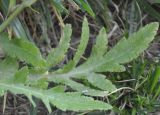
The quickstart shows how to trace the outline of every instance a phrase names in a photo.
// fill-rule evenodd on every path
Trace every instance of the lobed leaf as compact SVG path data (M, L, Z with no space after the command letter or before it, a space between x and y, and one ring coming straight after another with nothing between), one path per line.
M104 93L98 91L93 88L89 88L89 89L84 85L80 83L74 81L70 78L77 78L80 76L85 76L89 83L98 88L107 92L111 92L116 90L116 88L111 82L104 78L104 76L99 74L96 74L96 72L108 72L106 71L115 72L120 72L125 70L125 68L122 64L126 63L134 59L148 47L149 43L153 40L155 35L158 28L158 23L152 23L148 25L147 25L134 34L129 38L128 39L124 38L119 42L116 46L106 53L105 52L105 48L107 52L105 43L103 43L101 47L100 45L101 41L97 40L97 42L92 51L92 54L87 61L76 68L74 68L70 71L69 72L64 74L60 74L52 73L48 75L48 79L49 81L53 81L57 83L62 83L69 86L74 89L80 92L87 91L88 95L92 95L98 94L95 96L100 96L101 93L105 95ZM104 29L99 33L103 35L98 35L99 40L102 36L102 39L105 39L106 37ZM99 46L101 50L98 51Z
M54 105L64 111L69 110L75 111L92 110L107 110L112 108L109 104L102 102L94 100L90 97L83 96L81 95L98 96L107 96L108 92L112 92L116 90L116 88L110 81L105 78L105 76L97 72L119 72L125 70L124 64L134 59L148 47L149 43L153 40L159 25L158 23L152 23L142 28L136 33L132 35L128 39L124 38L119 41L117 45L107 52L106 40L106 36L105 29L102 29L97 37L96 43L93 47L91 55L87 61L79 66L75 67L84 51L88 42L89 34L88 35L89 29L85 18L83 25L82 39L79 46L76 54L72 61L67 65L67 69L66 73L51 73L41 74L40 70L47 66L47 67L51 67L57 65L64 57L70 44L69 45L72 30L70 25L66 25L64 28L64 32L62 36L58 47L53 51L49 54L46 61L42 58L38 49L38 48L29 42L19 39L15 39L9 40L7 34L2 34L0 37L0 44L8 55L12 57L16 57L27 62L32 64L35 68L28 71L28 68L23 68L16 72L18 68L15 59L6 59L0 63L0 71L1 73L5 72L5 74L0 75L0 95L2 95L8 90L16 94L25 94L35 107L35 103L33 100L33 96L42 100L46 107L51 112L50 104ZM48 90L47 89L49 80L56 83L66 85L70 87L77 92L66 93L64 87L61 85L59 85ZM35 73L35 78L31 74L29 80L27 78L29 72L30 72L38 66L39 74ZM10 77L19 83L23 83L23 85L15 84L11 82L6 81L6 78L10 78ZM89 85L82 82L75 81L80 78L86 79ZM29 86L23 86L27 79L29 82ZM13 76L10 72L14 73ZM47 65L45 64L47 60Z
M53 104L54 105L62 110L66 111L67 110L77 111L90 110L107 110L112 108L109 104L102 102L94 100L90 97L81 96L80 94L76 93L66 93L56 92L56 90L47 90L49 91L41 90L37 89L21 85L12 84L8 84L0 82L0 86L1 90L0 91L4 90L6 91L8 90L16 94L23 94L27 96L34 105L34 102L32 98L32 96L34 96L42 100L43 102L46 106L49 111L50 112L51 112L51 108L49 103Z
M118 72L121 71L125 70L123 66L121 64L127 63L128 62L134 59L139 56L139 54L143 52L148 46L150 42L154 39L154 35L155 36L159 26L159 24L155 22L156 23L153 23L149 24L142 28L136 33L135 33L128 38L127 40L124 38L113 48L107 53L103 56L105 57L97 57L100 59L94 59L90 60L90 59L85 63L73 70L69 73L67 74L70 75L75 76L75 74L81 74L91 72L99 72L99 68L101 68L106 71L116 72L118 67ZM106 66L110 66L110 68L108 67ZM115 68L117 69L114 70L114 68ZM102 68L105 67L104 69ZM92 58L91 56L90 58ZM111 67L112 69L110 69ZM93 65L95 66L92 66Z
M0 39L0 44L5 52L11 57L15 58L16 56L19 60L20 59L35 66L36 67L44 67L46 63L44 59L43 59L39 50L33 43L26 41L22 39L11 39L10 41L7 34L1 34Z

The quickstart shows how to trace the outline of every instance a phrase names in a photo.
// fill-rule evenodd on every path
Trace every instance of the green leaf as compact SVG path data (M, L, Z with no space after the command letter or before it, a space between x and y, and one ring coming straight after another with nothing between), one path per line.
M4 90L8 90L16 94L23 94L27 96L33 104L34 102L31 96L34 96L42 100L46 106L49 111L50 112L51 112L50 103L54 105L64 111L69 110L75 111L92 110L107 110L113 108L108 104L103 102L97 101L90 97L88 97L82 96L77 93L63 93L57 92L53 90L52 91L50 90L46 91L44 90L40 90L33 88L21 85L9 84L4 83L0 82L0 88Z
M30 86L41 89L47 89L48 88L48 84L49 84L46 78L42 78L37 80L32 80L28 81L28 84L30 84ZM31 75L32 77L34 76L32 75Z
M9 78L12 78L18 69L18 65L16 59L10 58L6 58L6 59L2 61L1 59L0 62L0 81L4 81L2 80L6 81L7 79L7 81L11 79Z
M10 0L9 3L9 11L12 11L16 4L16 0Z
M83 94L93 96L105 97L109 92L112 92L116 90L115 84L114 86L111 82L112 81L110 81L106 79L105 80L105 76L101 74L89 73L87 75L83 75L86 77L81 77L79 78L86 79L87 79L89 83L90 83L94 86L100 89L100 90L92 88L89 87L84 85L81 83L75 81L71 79L67 78L58 77L54 76L54 79L51 81L58 83L64 84L71 87L73 89L77 91L82 93Z
M60 92L61 93L65 92L65 86L59 85L57 86L56 86L52 88L51 88L47 91L51 91L52 93L52 91L56 92Z
M73 60L75 64L76 65L79 61L85 50L87 46L89 38L89 29L88 22L86 18L85 17L82 25L82 31L81 40L76 53L73 59Z
M29 32L28 28L26 28L26 26L22 24L22 22L18 19L20 18L15 18L10 25L13 29L13 30L16 35L16 37L26 40L33 40L30 35Z
M125 38L121 40L118 44L107 53L104 58L107 59L106 63L110 62L122 64L126 63L138 57L140 53L141 53L148 47L150 42L155 38L153 37L157 34L158 26L159 28L159 23L158 23L154 22L156 23L151 23L142 28L137 32L133 34L126 40Z
M81 58L81 57L83 54L87 46L89 38L89 31L88 22L86 18L85 17L82 25L82 31L81 40L76 53L73 59L74 60L72 60L66 65L65 65L63 69L58 72L62 72L61 73L63 72L64 73L69 71L75 67Z
M107 51L107 46L108 42L105 28L102 28L99 33L96 40L96 44L93 46L91 56L95 56L95 57L99 56L99 57L104 55Z
M14 77L14 81L13 79L14 83L20 83L25 84L27 80L27 78L29 74L28 66L27 68L26 66L22 68L18 71L16 73Z
M16 60L9 61L11 60L9 59L5 62L1 61L0 66L0 72L10 72L10 68L13 75L10 73L5 73L4 76L0 74L0 95L2 95L8 90L16 94L25 94L35 107L35 103L33 97L41 99L49 111L51 112L50 104L54 105L58 108L65 111L66 110L78 111L89 110L107 110L113 108L108 104L103 102L97 101L90 97L85 96L107 96L109 92L113 92L117 91L116 88L109 80L105 79L105 76L97 72L117 72L125 70L124 64L129 62L137 57L148 47L149 43L153 40L159 25L158 23L151 23L142 28L137 32L129 37L128 39L124 38L114 47L107 52L107 48L106 43L101 42L103 41L107 42L106 39L106 34L104 29L102 29L97 37L96 43L93 47L92 53L88 60L79 66L75 68L75 61L77 64L79 60L85 49L87 40L81 41L77 52L75 56L72 61L71 68L65 73L55 73L57 72L43 74L38 72L37 74L33 68L28 72L34 71L34 76L33 73L28 74L31 76L27 80L30 84L24 84L20 85L18 84L14 84L5 80L7 77L12 78L16 72L17 68L13 70L9 67L16 67ZM43 67L37 70L43 69L46 65L41 63L45 62L41 56L39 51L37 47L30 43L23 40L14 39L10 40L3 33L0 37L0 45L2 45L4 50L9 55L12 57L16 57L27 62L33 65ZM71 33L71 25L66 25L64 29L64 34L63 34L58 47L48 55L47 59L47 67L55 66L62 60L69 46L70 39ZM23 72L24 70L24 76L27 76L27 70L22 68L17 73L18 75L17 80L24 83L25 79L19 79ZM59 84L55 87L51 87L49 90L43 90L47 88L49 81ZM66 85L72 88L75 92L66 92L63 86L60 85ZM81 35L88 36L84 31ZM7 70L3 69L3 64ZM158 92L155 96L159 95L159 89ZM35 80L37 84L34 85ZM88 80L85 83L84 80ZM83 27L88 27L84 25ZM85 44L84 46L81 44Z
M64 84L72 88L72 89L77 91L81 93L82 94L93 96L105 97L108 93L107 89L106 91L96 90L98 89L93 89L82 84L72 80L68 78L54 77L53 83L54 82Z
M116 89L115 85L113 85L111 81L110 81L105 78L107 76L105 76L101 74L100 74L91 73L87 75L87 80L94 86L101 89L106 91L111 92L115 91Z
M38 0L23 0L22 5L25 7L29 7L37 1Z
M10 56L12 57L16 57L27 62L28 63L30 63L36 67L44 67L46 64L45 60L43 59L39 50L33 43L20 39L17 39L17 38L9 40L8 35L6 34L1 34L0 39L0 44L5 52Z
M96 68L95 72L108 72L106 71L113 72L121 72L125 71L125 67L122 65L121 65L114 63L106 63L108 64L104 64L97 68Z
M95 17L95 14L90 6L86 0L74 0L81 8L82 6L82 10L83 9L89 13L92 17Z
M19 19L17 16L14 20L13 19L10 25L14 32L17 37L20 38L27 40L28 39L32 40L30 36L28 28L25 28L26 26L22 24L22 23ZM4 15L7 16L9 11L16 7L15 5L16 5L15 1L17 0L12 0L8 1L4 0L1 0L0 4L0 8L2 9Z
M50 0L50 3L54 5L59 12L66 12L67 14L68 10L63 6L63 4L61 0Z
M159 81L160 77L160 66L159 66L157 67L156 68L154 74L152 77L153 77L151 81L151 89L150 87L151 91L150 90L151 94Z
M160 13L155 9L150 5L152 4L150 4L145 0L136 0L141 9L142 9L152 17L158 20L160 20Z
M87 61L79 66L64 74L60 74L52 73L48 75L48 80L56 82L55 79L63 79L65 84L72 87L73 89L75 88L78 92L80 88L85 89L83 85L74 81L71 82L71 79L70 79L69 83L66 79L71 78L77 78L80 76L86 76L86 77L91 84L101 89L105 89L105 85L103 86L99 83L98 79L100 79L100 81L104 81L103 83L107 85L106 89L108 92L108 90L112 92L115 88L111 83L103 78L96 78L99 76L94 75L95 78L87 77L87 75L91 74L92 75L91 73L100 72L118 72L123 71L126 69L125 68L122 64L129 62L139 56L139 54L143 52L148 46L150 42L154 39L154 37L156 34L159 24L155 22L147 25L139 30L139 31L130 36L128 39L124 38L118 42L118 44L106 53L104 55L105 50L104 49L106 48L101 48L104 50L99 50L98 54L101 54L101 56L93 55L91 55ZM104 82L109 82L108 84Z
M159 24L155 22L156 23L153 23L149 24L142 28L136 33L135 33L128 38L127 40L124 38L113 48L102 57L99 57L99 59L95 59L89 60L85 63L78 67L74 70L67 74L81 74L90 72L95 71L95 72L99 72L99 68L105 67L107 68L104 68L105 72L107 71L111 71L111 72L115 71L116 72L118 67L121 71L126 69L120 64L122 64L126 63L134 59L139 56L139 54L143 52L148 46L150 42L154 39L154 35L155 36L159 26ZM115 68L116 68L115 70L113 69L112 70L109 68ZM93 65L95 66L90 66ZM111 66L109 67L106 66ZM91 56L90 58L92 58ZM119 70L118 71L119 73Z
M62 37L61 37L59 45L56 49L53 49L49 54L47 58L47 63L49 67L55 66L56 65L61 61L62 61L65 56L65 54L67 51L70 45L69 43L71 38L70 39L72 32L71 25L67 24L68 25L65 25Z

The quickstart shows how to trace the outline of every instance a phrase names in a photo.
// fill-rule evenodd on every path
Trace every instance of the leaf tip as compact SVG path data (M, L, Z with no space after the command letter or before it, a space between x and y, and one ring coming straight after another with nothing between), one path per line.
M87 23L88 26L88 21L86 16L85 15L83 22L83 23Z
M159 22L153 22L149 24L151 26L155 28L156 30L157 31L159 27Z

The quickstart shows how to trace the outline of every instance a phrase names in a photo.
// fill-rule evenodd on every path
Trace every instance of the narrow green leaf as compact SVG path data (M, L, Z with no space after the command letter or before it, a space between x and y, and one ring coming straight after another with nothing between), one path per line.
M62 93L65 92L65 86L59 85L57 86L56 86L52 88L51 88L47 91L51 91L52 93L52 91L54 92L58 92Z
M16 17L11 23L10 25L14 32L16 36L16 37L21 38L27 40L27 39L31 40L30 34L29 33L28 28L24 28L26 27L24 24L24 27L21 21L20 21L18 17ZM4 15L7 16L8 14L8 10L10 10L13 8L10 8L15 6L14 3L15 5L15 0L10 0L11 3L7 3L9 2L6 0L2 0L0 3L0 8L1 8ZM8 4L9 4L9 8L8 9Z
M63 5L62 1L60 0L50 0L50 3L55 6L58 11L60 12L64 12L68 13L68 11Z
M66 66L65 65L63 69L58 72L67 72L74 68L77 64L81 58L81 57L83 54L87 46L89 38L89 31L88 22L86 18L85 17L82 25L82 29L81 40L79 45L77 49L77 51L73 59L74 60L71 60Z
M126 70L124 66L122 65L120 65L116 63L106 63L108 64L104 64L97 68L96 68L95 72L107 72L105 71L114 72L122 72Z
M88 43L89 37L89 29L88 22L86 18L85 17L82 25L82 29L81 40L76 53L73 59L73 60L75 63L75 65L78 63L86 48Z
M59 83L64 84L72 88L72 89L77 91L81 93L82 94L93 96L105 97L108 93L108 91L104 91L93 89L82 84L72 80L68 78L54 77L54 80L52 80L56 83Z
M37 1L38 0L23 0L22 5L25 7L29 7Z
M9 5L9 11L12 11L16 4L16 0L10 0Z
M155 95L154 94L154 99L160 95L160 87L158 87L158 88Z
M99 33L96 39L96 44L93 46L91 56L95 56L95 57L99 56L99 57L104 55L107 51L107 47L108 41L106 32L105 28L102 28Z
M151 6L151 4L150 4L145 0L135 0L139 3L138 4L140 7L142 9L152 17L158 20L160 20L160 13Z
M71 37L70 39L72 32L71 25L67 24L68 25L65 25L63 34L60 40L59 46L55 49L53 49L50 53L47 58L47 63L49 67L55 66L56 65L61 61L62 61L65 56L65 52L66 54L68 47L69 49L70 44L69 44Z
M76 3L86 11L93 17L95 17L95 14L90 6L86 0L74 0Z
M15 18L10 25L13 29L14 32L16 36L16 37L26 40L34 40L32 39L31 38L31 37L28 29L25 24L24 26L21 21L17 18Z
M113 85L111 81L110 81L105 78L107 76L105 76L101 74L100 74L91 73L87 75L87 80L94 86L101 89L106 91L111 92L115 91L116 89L115 85Z
M159 81L160 77L160 66L159 66L157 67L156 68L153 76L153 80L151 82L151 93L152 93L155 87Z

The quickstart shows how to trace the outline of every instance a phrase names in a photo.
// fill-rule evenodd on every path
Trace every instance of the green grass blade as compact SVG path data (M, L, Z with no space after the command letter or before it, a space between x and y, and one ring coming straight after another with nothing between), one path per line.
M140 8L141 8L147 13L151 16L159 21L160 21L160 13L158 12L153 8L151 6L146 0L137 0L137 1L140 6Z
M151 85L151 94L159 81L160 77L160 66L156 67L152 80Z
M91 16L95 17L95 14L89 4L86 0L74 0L77 4L90 14Z

